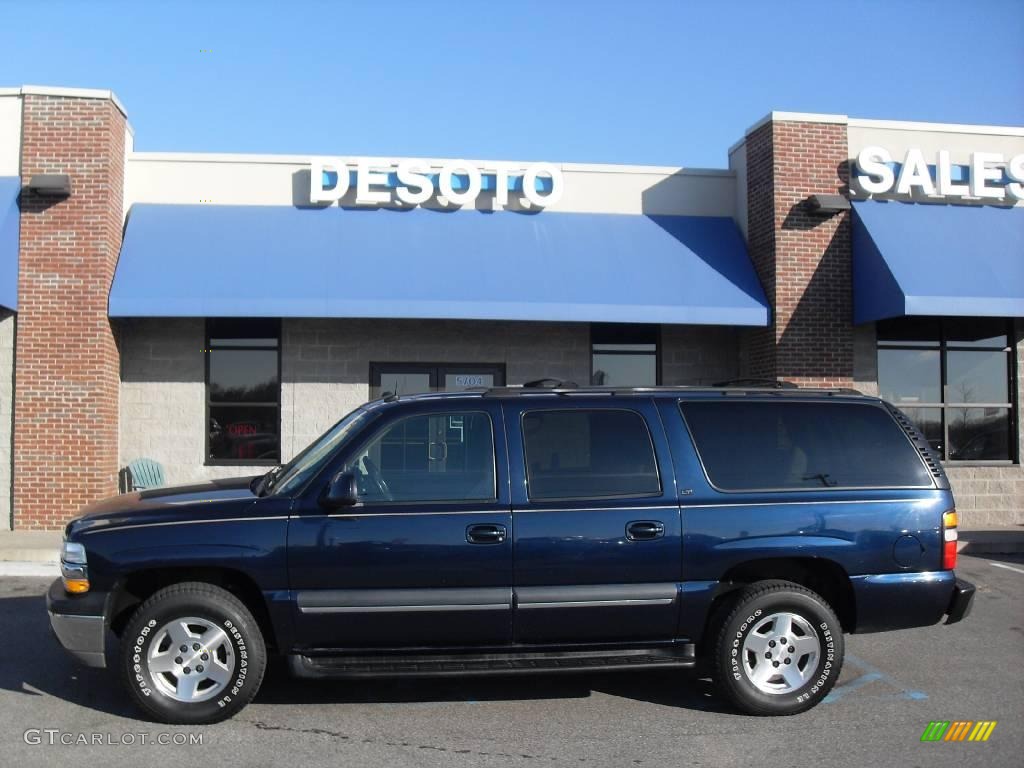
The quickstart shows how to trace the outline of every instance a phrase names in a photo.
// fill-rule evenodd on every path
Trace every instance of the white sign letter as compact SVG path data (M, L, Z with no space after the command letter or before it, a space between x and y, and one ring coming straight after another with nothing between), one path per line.
M935 190L926 161L920 149L912 148L907 151L897 184L897 193L903 195L911 194L916 186L927 195L935 196Z
M358 165L357 186L357 204L375 204L386 203L390 201L391 195L387 189L370 189L374 186L387 185L387 173L373 171L368 161L360 160Z
M440 192L450 204L461 206L473 202L480 193L482 181L480 171L465 161L452 161L447 163L442 167L439 180ZM456 191L453 187L453 175L465 175L468 179L468 188L462 191ZM459 174L459 170L465 173Z
M402 160L397 167L397 177L400 185L397 190L397 196L400 201L409 205L419 205L425 202L432 196L434 191L431 181L424 171L428 170L426 166L410 160Z
M949 150L940 150L938 153L937 174L939 195L946 197L955 197L966 196L969 192L967 185L961 184L955 184L952 179L952 165Z
M530 204L540 207L545 207L556 203L562 195L563 185L561 170L553 164L547 163L537 163L528 167L523 177L523 191ZM545 174L551 178L551 190L546 195L537 190L537 180L540 174Z
M1008 171L1011 181L1006 188L1009 195L1018 201L1024 201L1024 154L1018 154L1010 159Z
M1003 187L992 187L986 185L990 181L997 182L1002 178L1002 169L990 167L991 164L1002 164L1004 158L1001 153L981 152L975 152L971 154L970 189L972 195L981 198L1002 199L1005 193Z
M310 186L309 195L311 203L333 203L345 195L349 187L349 170L346 164L339 159L325 158L312 158L310 162ZM324 177L326 172L335 172L338 176L333 187L324 187Z
M857 179L859 185L864 192L871 194L878 194L890 191L894 183L894 174L892 169L887 165L892 159L888 151L881 147L869 146L863 148L857 156L856 165L859 172Z
M498 163L494 166L496 171L495 178L495 202L502 207L508 206L508 184L510 176L514 176L518 169L513 165L506 163Z

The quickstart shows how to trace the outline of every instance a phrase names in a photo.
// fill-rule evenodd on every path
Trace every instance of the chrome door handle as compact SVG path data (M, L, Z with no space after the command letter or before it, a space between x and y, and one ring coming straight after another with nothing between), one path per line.
M665 531L665 527L663 523L659 521L634 521L627 524L626 529L626 536L629 541L638 541L651 540L662 537Z
M495 544L504 542L507 532L504 525L496 524L478 524L468 526L466 530L466 538L469 543L476 544Z

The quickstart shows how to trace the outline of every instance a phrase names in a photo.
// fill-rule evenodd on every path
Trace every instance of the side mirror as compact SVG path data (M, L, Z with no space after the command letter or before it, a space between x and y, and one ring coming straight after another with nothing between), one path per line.
M355 474L351 472L341 472L333 477L321 496L319 501L321 506L331 509L336 509L351 506L358 502L358 488Z

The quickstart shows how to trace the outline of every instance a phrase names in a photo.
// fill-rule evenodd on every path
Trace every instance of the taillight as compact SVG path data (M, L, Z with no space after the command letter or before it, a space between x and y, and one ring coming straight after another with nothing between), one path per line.
M958 534L957 530L958 518L955 509L944 513L942 519L942 534L943 538L942 549L942 569L947 570L955 569L957 557Z

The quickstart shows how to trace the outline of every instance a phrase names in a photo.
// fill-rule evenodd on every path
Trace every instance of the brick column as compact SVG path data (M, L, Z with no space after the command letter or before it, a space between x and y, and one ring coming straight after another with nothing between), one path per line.
M38 173L69 173L73 192L68 199L41 198L22 192L20 229L19 300L16 342L17 366L14 397L13 482L14 528L25 529L59 528L86 503L116 492L119 372L118 354L107 312L108 295L121 244L125 117L110 98L25 95L23 101L21 173L23 184Z
M808 213L803 204L809 195L846 193L848 181L848 155L846 124L769 120L746 137L747 167L748 235L750 255L773 309L773 326L751 332L745 348L746 375L783 379L805 385L853 386L853 355L850 221L848 212L826 216Z

